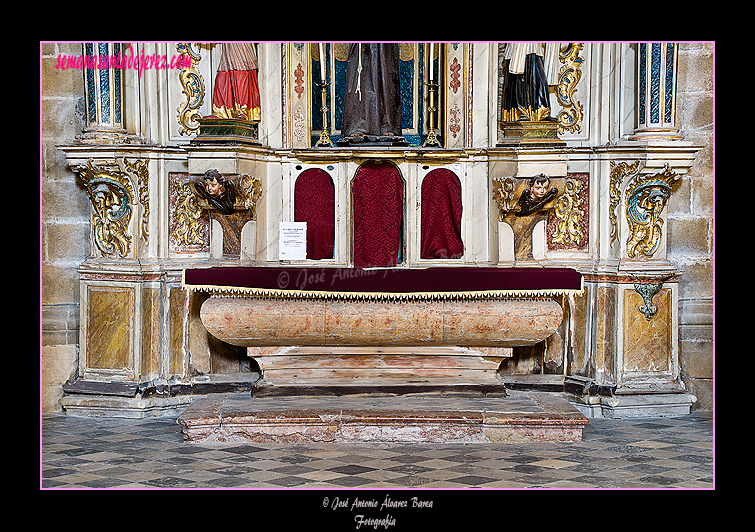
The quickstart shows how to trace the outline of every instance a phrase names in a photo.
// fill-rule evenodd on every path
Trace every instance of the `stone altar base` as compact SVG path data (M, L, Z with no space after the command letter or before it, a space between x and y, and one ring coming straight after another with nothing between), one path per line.
M255 397L299 395L304 391L305 395L349 395L371 393L403 394L437 392L468 392L478 394L495 394L505 398L506 392L505 385L497 376L497 371L504 358L511 356L510 349L495 349L484 351L454 347L432 347L418 348L396 347L294 347L259 355L250 349L250 354L259 365L263 378L256 383L252 393Z
M479 393L449 393L443 392L397 395L385 393L333 396L304 395L284 397L258 397L248 394L227 394L197 397L178 419L186 442L194 443L219 442L297 443L318 442L403 442L426 443L466 443L581 442L583 428L589 420L558 394L511 391L504 397Z

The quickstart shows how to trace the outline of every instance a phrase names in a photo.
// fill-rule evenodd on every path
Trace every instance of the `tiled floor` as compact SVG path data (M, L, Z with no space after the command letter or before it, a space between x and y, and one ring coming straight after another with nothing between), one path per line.
M355 488L525 488L713 488L713 415L708 412L697 412L685 417L629 420L591 419L580 443L476 444L283 444L235 443L185 444L176 417L139 420L79 418L56 413L42 416L41 488L201 488L313 488L332 489Z

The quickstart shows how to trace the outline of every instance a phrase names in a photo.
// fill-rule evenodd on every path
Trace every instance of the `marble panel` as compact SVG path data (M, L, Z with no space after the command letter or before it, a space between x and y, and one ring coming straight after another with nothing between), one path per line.
M184 319L186 312L186 291L179 286L171 288L169 294L169 301L170 307L169 312L170 334L170 361L169 366L171 374L183 376L185 372L184 365L185 354L184 335Z
M103 370L120 370L131 368L133 363L133 355L132 351L135 298L135 288L125 287L89 286L87 296L88 302L87 329L87 356L86 369Z
M588 342L590 338L590 331L588 331L588 318L587 314L591 293L594 289L594 284L586 282L584 291L579 294L572 294L568 295L571 313L571 346L568 374L586 376L592 376L592 370L590 366L590 355Z
M657 311L649 321L639 309L644 304L643 299L635 290L625 290L624 295L624 356L623 371L647 373L660 372L670 372L672 368L671 322L672 314L670 289L663 289L653 297L653 304L657 306Z
M597 299L595 347L596 355L596 371L603 376L600 382L614 382L615 378L616 326L615 319L615 288L611 286L598 286L597 291Z
M142 296L141 329L142 340L141 341L141 351L142 349L140 374L143 376L158 374L159 370L160 336L160 290L156 288L144 288Z

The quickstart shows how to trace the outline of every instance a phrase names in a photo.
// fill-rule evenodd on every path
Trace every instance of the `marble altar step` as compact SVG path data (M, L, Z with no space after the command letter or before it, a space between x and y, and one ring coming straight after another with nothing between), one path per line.
M453 397L441 394L427 394L315 397L311 396L257 397L246 394L222 394L197 397L178 419L185 441L191 443L224 442L269 442L292 443L323 442L425 442L429 443L542 442L581 442L583 428L589 420L559 394L513 391L506 397Z

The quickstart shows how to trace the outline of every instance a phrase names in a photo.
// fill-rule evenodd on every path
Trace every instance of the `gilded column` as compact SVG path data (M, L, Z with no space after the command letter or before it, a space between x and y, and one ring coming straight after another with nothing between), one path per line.
M637 57L638 74L637 79L637 99L636 103L637 121L637 127L629 140L641 140L660 139L667 140L682 139L683 136L675 126L675 117L678 45L674 43L639 43Z
M84 139L92 139L111 140L123 137L126 133L123 123L123 70L118 63L122 60L122 47L120 43L84 43L83 47L84 55L83 69L86 103L86 122Z

